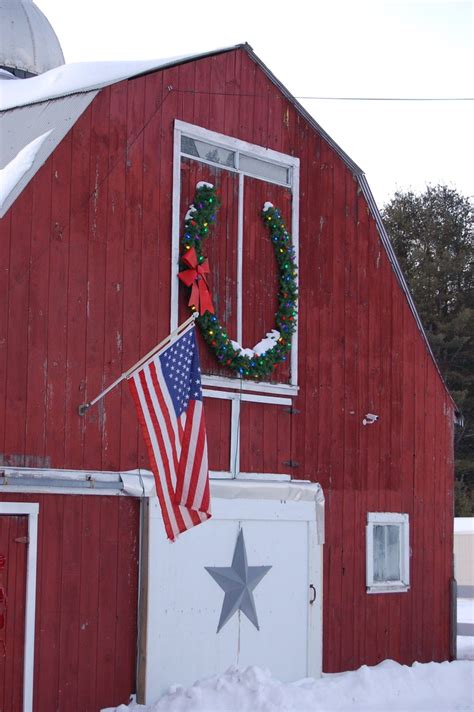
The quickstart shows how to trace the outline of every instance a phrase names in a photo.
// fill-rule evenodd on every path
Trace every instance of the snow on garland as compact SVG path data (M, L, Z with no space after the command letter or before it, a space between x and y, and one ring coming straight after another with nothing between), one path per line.
M218 361L240 376L260 380L272 373L277 364L285 360L291 347L291 337L296 328L297 302L296 266L295 253L292 241L279 212L269 201L265 203L262 210L262 218L269 231L278 267L278 290L277 297L278 307L275 317L275 327L252 349L244 348L236 342L231 340L215 314L207 279L209 265L202 252L202 243L209 235L210 229L215 220L220 201L212 184L200 181L196 186L194 203L190 205L185 217L184 231L181 240L182 249L179 278L192 290L189 304L192 310L201 312L197 320L205 340L213 350Z

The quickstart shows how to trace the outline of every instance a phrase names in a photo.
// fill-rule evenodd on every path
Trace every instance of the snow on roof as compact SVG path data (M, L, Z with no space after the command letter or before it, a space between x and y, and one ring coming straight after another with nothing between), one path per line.
M3 111L76 93L95 90L138 75L191 60L234 49L234 46L195 55L186 55L162 59L127 61L110 61L75 63L67 64L57 67L38 76L11 82L0 81L0 111Z
M1 87L0 110L6 110L64 96L70 94L88 91L109 85L129 77L158 68L172 62L172 60L148 60L146 61L112 62L96 62L74 63L63 65L37 76L13 82L2 83Z
M2 192L0 203L0 219L4 216L32 178L68 132L96 95L98 90L93 90L19 107L0 113L0 169L7 170L1 174ZM44 140L39 144L35 144L37 150L29 155L32 159L31 165L23 172L18 170L20 163L25 164L17 158L21 151L45 134ZM18 83L29 81L18 79Z
M52 131L51 130L44 133L25 146L4 168L0 170L0 210L8 196L20 180L32 166L36 156L42 144Z

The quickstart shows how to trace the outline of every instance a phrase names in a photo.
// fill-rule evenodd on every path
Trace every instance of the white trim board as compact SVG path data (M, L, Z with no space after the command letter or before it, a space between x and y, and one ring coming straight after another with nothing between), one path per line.
M23 691L23 712L32 712L33 708L34 657L35 637L36 587L38 534L38 524L39 504L32 503L0 502L0 515L26 515L28 519L28 534L29 540L27 558L26 583L25 625L24 646Z
M155 488L153 474L148 470L137 470L125 472L115 472L84 470L73 470L44 468L0 467L0 494L18 493L26 491L47 494L64 494L97 495L146 496Z
M299 387L287 384L278 383L254 382L242 380L237 378L218 376L212 376L202 375L201 380L203 386L209 386L215 388L231 388L240 391L245 391L249 392L249 399L257 395L251 392L256 390L260 393L266 393L291 397L298 394Z
M269 404L286 405L291 406L292 402L291 398L261 395L244 393L239 391L217 391L205 388L203 390L203 396L205 397L229 400L236 400L246 402L257 402Z
M410 589L410 552L409 515L405 513L368 512L366 528L366 590L368 594L387 593L404 593ZM375 557L374 544L374 526L396 526L399 530L399 548L398 552L400 580L375 581L374 576L374 561Z

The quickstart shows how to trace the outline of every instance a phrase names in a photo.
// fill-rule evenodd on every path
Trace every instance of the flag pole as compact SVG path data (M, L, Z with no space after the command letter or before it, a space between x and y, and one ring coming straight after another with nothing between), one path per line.
M109 386L91 401L82 404L78 406L78 412L80 416L84 416L88 409L100 400L123 380L127 379L133 372L170 341L192 323L200 315L196 312L181 324L150 351L129 369L120 376Z

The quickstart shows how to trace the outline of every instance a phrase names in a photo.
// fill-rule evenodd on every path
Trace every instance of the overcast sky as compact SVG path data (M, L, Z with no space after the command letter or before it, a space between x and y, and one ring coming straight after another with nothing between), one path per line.
M474 97L474 0L325 0L240 0L220 3L208 0L35 0L56 30L67 62L99 60L160 58L211 50L246 42L295 97L403 97L450 98ZM301 99L301 103L364 171L380 208L398 189L422 190L426 184L446 183L467 196L474 196L474 101L336 101Z

